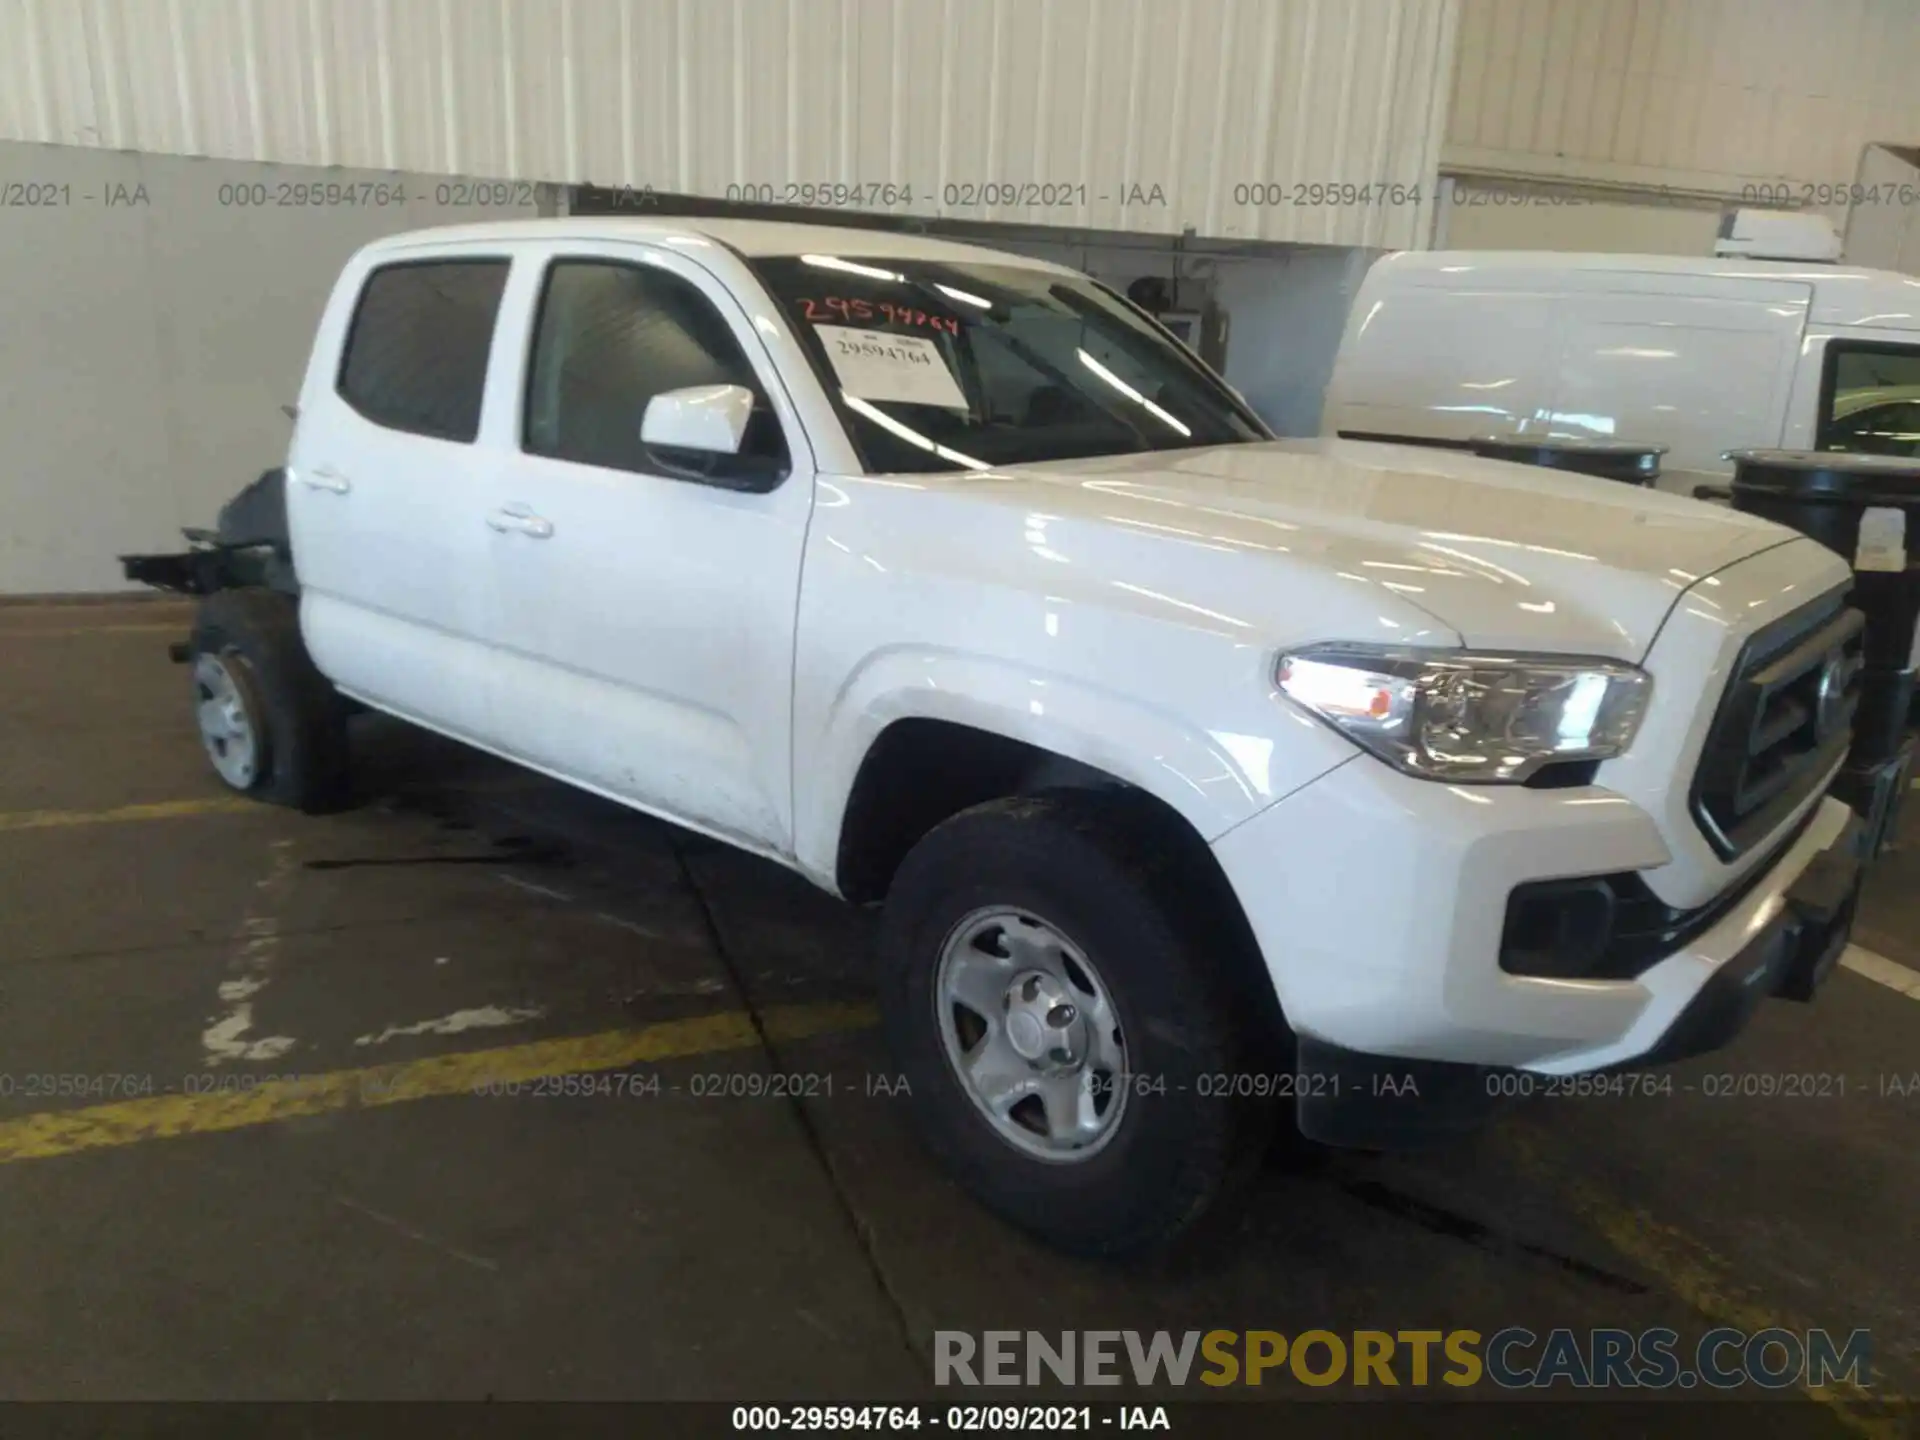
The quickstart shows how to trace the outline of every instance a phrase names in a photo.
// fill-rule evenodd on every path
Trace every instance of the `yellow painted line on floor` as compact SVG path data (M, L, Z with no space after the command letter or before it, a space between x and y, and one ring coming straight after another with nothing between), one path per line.
M1909 997L1920 1001L1920 970L1916 970L1858 945L1849 945L1842 955L1840 962L1841 966Z
M70 637L110 634L147 633L171 633L184 638L191 625L190 618L185 617L172 623L133 623L75 627L23 628L0 628L0 640Z
M1529 1138L1519 1138L1515 1148L1525 1170L1563 1194L1577 1214L1598 1231L1616 1251L1649 1273L1660 1286L1709 1321L1748 1333L1778 1328L1804 1335L1816 1326L1787 1321L1732 1279L1736 1267L1698 1241L1640 1209L1606 1195L1584 1179L1567 1173L1544 1158ZM1907 1397L1842 1381L1826 1386L1801 1385L1801 1393L1827 1407L1839 1424L1868 1440L1892 1440L1909 1435L1907 1413L1913 1402ZM1826 1326L1829 1331L1853 1328L1842 1322Z
M263 811L261 803L234 796L222 796L197 799L156 802L123 806L102 810L37 810L0 813L0 832L176 819L200 816Z
M0 1123L0 1164L56 1157L83 1151L246 1128L335 1111L373 1108L428 1098L485 1093L489 1086L625 1068L638 1064L751 1049L759 1043L759 1035L746 1011L732 1011L590 1035L432 1057L272 1082L228 1093L161 1095L74 1110L38 1113ZM774 1007L761 1015L770 1039L787 1040L866 1028L877 1019L871 1005L823 1003Z

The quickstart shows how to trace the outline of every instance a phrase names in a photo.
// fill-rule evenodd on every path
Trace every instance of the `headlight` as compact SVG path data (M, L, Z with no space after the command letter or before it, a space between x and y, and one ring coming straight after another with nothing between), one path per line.
M1622 754L1638 729L1651 690L1651 677L1635 666L1599 659L1485 654L1331 644L1311 646L1281 655L1276 678L1283 693L1375 755L1415 776L1459 782L1520 783L1549 762L1607 759Z

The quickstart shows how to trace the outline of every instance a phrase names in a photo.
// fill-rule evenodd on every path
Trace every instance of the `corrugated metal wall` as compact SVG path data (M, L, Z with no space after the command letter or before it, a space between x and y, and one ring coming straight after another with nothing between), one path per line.
M1571 177L1738 196L1753 181L1782 178L1810 185L1847 184L1870 141L1920 142L1920 5L1913 0L1460 0L1458 62L1444 157L1447 168L1467 172Z
M725 198L739 185L911 185L914 200L879 208L993 221L1362 245L1416 245L1425 234L1450 77L1456 0L0 0L0 138L251 160L623 185ZM980 204L979 185L1052 184L1014 204ZM1395 187L1369 194L1290 188L1325 184ZM1276 181L1286 188L1253 192L1235 187Z
M0 594L98 591L126 587L114 557L121 553L178 549L178 527L212 525L219 506L249 479L284 460L289 427L279 407L297 399L317 319L345 259L366 242L401 230L552 212L551 198L532 185L504 185L483 210L470 205L470 186L389 172L336 171L0 142L0 181L18 188L0 198ZM324 186L363 197L357 205L276 204L282 198L307 198Z

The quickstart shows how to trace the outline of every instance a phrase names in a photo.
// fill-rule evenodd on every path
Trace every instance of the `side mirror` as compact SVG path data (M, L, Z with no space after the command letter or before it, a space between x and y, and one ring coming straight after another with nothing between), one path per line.
M739 455L756 401L753 392L742 385L718 384L689 387L658 393L649 400L642 419L640 435L643 445L727 455Z

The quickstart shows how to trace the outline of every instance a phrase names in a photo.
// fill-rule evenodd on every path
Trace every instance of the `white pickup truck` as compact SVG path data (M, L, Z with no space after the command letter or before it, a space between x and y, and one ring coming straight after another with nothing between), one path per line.
M1807 998L1845 946L1859 885L1852 813L1823 793L1847 746L1861 631L1840 559L1792 531L1686 499L1442 451L1335 440L1280 442L1223 382L1146 315L1079 273L1014 255L895 233L762 223L579 218L411 233L368 246L348 263L319 326L284 474L285 529L235 508L186 555L128 557L128 574L205 597L188 645L198 719L215 770L235 789L317 809L343 794L349 701L380 709L771 859L854 903L884 903L879 942L884 1021L931 1147L986 1204L1063 1248L1112 1254L1164 1242L1206 1210L1286 1111L1313 1140L1385 1147L1477 1122L1529 1078L1635 1069L1725 1043L1766 994ZM280 472L249 498L272 511Z

